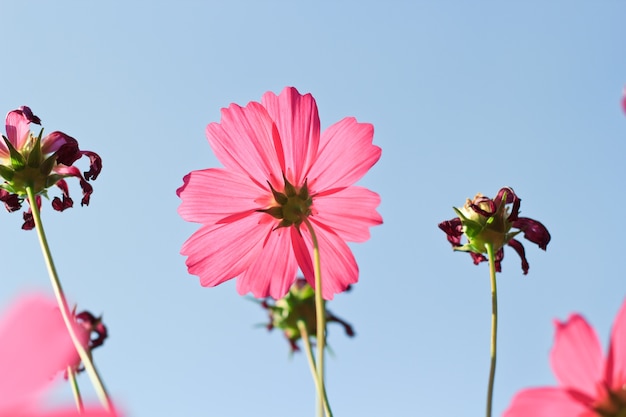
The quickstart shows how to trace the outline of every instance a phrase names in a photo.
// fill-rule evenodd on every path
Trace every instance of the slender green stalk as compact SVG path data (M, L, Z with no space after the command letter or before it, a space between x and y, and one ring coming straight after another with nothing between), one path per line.
M68 366L67 371L68 379L69 379L73 394L75 399L77 409L81 414L84 410L84 408L80 391L74 370L71 366Z
M30 205L42 252L50 278L54 293L62 315L63 319L81 360L88 374L101 403L106 410L113 410L113 407L103 383L94 365L90 355L82 345L75 332L73 316L70 311L54 264L42 223L38 206L36 202L36 197L31 187L26 187L27 195Z
M490 357L491 357L490 366L490 370L488 387L486 416L491 417L492 411L493 392L496 366L497 340L497 320L498 316L497 307L497 295L496 276L495 259L493 245L490 243L485 244L487 251L489 263L491 288L492 307L491 330Z
M323 396L324 402L324 409L328 417L333 417L332 412L328 403L325 387L319 381L316 369L315 359L314 359L309 335L306 328L306 324L302 320L298 320L297 324L300 331L301 337L305 346L305 350L307 357L310 369L318 394Z
M305 216L304 221L311 235L313 246L314 265L315 285L316 326L317 354L317 360L316 365L318 378L323 390L325 390L324 363L325 339L325 333L326 327L325 318L325 309L322 291L321 266L318 241L314 230L309 220ZM318 394L318 416L323 417L323 396Z

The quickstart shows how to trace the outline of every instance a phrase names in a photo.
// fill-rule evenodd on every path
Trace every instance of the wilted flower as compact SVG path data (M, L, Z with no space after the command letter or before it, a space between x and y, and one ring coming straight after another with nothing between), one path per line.
M297 341L301 339L301 333L298 327L298 322L301 321L305 324L307 332L310 336L315 336L317 331L316 320L316 312L314 291L304 278L297 278L292 286L286 296L274 302L270 299L263 300L260 305L269 311L270 322L265 326L269 330L277 328L282 330L291 347L292 352L299 351ZM345 331L348 336L353 337L355 333L351 325L333 314L326 308L326 323L336 322L343 326Z
M79 325L89 336L86 350L90 353L96 348L102 345L108 336L108 331L102 320L102 317L95 317L90 311L83 311L75 315L76 320ZM81 372L86 369L82 366L76 367L76 372Z
M545 251L550 240L550 234L543 224L533 219L518 216L521 201L511 188L506 187L501 189L493 200L479 194L472 200L468 199L464 207L460 209L454 208L459 217L440 223L439 226L447 235L448 240L456 250L469 252L476 265L488 259L482 254L486 253L485 243L492 243L495 254L496 271L501 272L501 261L504 257L503 246L507 245L512 247L519 255L522 261L522 268L525 275L528 271L529 265L526 259L523 245L513 237L522 232L525 238L537 245ZM467 239L467 243L461 245L461 239L464 234ZM512 204L510 214L508 206Z
M552 368L560 385L555 387L532 388L521 391L514 398L504 417L542 417L565 416L596 417L626 417L626 302L624 302L616 318L612 329L607 357L603 356L601 344L596 333L583 317L578 314L571 315L566 323L556 322L555 342L550 355Z
M299 267L309 283L314 286L314 272L312 258L312 237L304 222L310 221L318 239L321 260L322 294L326 300L358 280L358 266L346 241L363 242L369 238L369 227L383 223L376 209L380 202L379 195L362 187L353 186L380 157L381 149L372 144L373 128L371 124L359 123L352 117L344 118L320 134L320 124L316 102L310 94L300 95L295 88L287 87L277 96L271 92L264 94L260 102L251 102L245 108L234 104L223 110L221 123L210 123L206 130L207 138L217 157L225 167L194 171L184 177L184 185L176 191L182 201L178 211L185 220L204 224L183 245L181 253L189 257L186 262L190 274L199 275L202 286L213 286L237 277L237 290L241 295L251 291L255 297L279 299L285 295L294 281Z
M52 200L52 207L59 212L73 206L73 201L70 197L65 177L78 177L83 193L81 205L88 205L93 189L88 181L97 179L102 167L101 158L94 152L80 150L76 140L63 132L55 131L43 137L43 128L36 137L30 130L29 123L41 124L40 118L34 115L29 107L23 106L8 113L6 119L6 135L0 143L0 176L6 181L0 185L0 201L4 202L8 212L20 210L22 202L26 196L26 188L31 187L36 197L36 204L40 205L40 196L47 196L47 190L55 184L61 190L62 198L56 197ZM83 156L89 157L90 163L89 170L83 173L73 164ZM32 229L34 225L30 207L24 215L23 229Z
M40 295L30 295L20 298L0 319L0 417L63 417L78 416L79 412L72 406L45 412L41 406L42 392L51 385L55 376L72 364L78 362L78 356L56 303ZM116 413L106 411L98 407L88 407L79 415L90 417L113 417ZM79 337L88 336L76 328Z

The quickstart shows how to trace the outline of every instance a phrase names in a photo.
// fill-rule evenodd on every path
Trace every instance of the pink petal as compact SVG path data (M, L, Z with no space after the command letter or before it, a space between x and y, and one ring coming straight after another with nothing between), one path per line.
M360 179L378 160L381 155L381 148L372 144L373 136L373 125L365 123L358 123L354 117L347 117L329 127L322 133L320 143L320 150L317 158L308 175L310 188L312 193L350 186Z
M622 108L625 114L626 112L626 86L623 91L622 102Z
M320 124L317 106L315 100L310 94L302 95L293 87L285 87L278 97L272 92L264 93L261 102L276 125L281 139L284 152L285 162L284 171L289 181L293 184L299 185L303 183L308 170L317 157L320 135Z
M351 251L343 239L321 224L310 218L318 241L320 256L323 299L332 300L335 294L345 291L348 286L357 282L359 273L357 264ZM296 231L292 233L294 252L299 265L308 283L315 289L315 280L313 266L313 246L310 234L306 226L301 225L301 237Z
M282 188L284 184L281 165L282 161L282 152L276 128L266 110L258 102L251 102L243 108L233 103L228 109L222 109L222 119L220 123L210 123L206 129L206 136L217 157L227 169L233 170L247 175L261 187L265 186L269 180L276 189Z
M566 323L555 322L556 329L555 340L550 356L552 367L557 379L563 387L573 388L592 397L596 394L596 384L601 381L604 362L602 348L595 331L586 321L583 317L577 314L572 314Z
M0 390L0 410L6 409L21 403L26 404L32 401L35 395L52 381L54 376L69 365L77 363L77 355L56 303L41 295L29 295L21 298L11 306L9 310L2 318L0 325Z
M199 276L202 286L215 286L225 281L236 277L243 273L256 259L263 250L263 242L269 231L276 225L275 221L268 223L261 221L270 217L263 213L252 213L231 223L204 226L194 233L182 246L181 254L188 256L186 263L189 273Z
M115 412L93 407L84 409L80 414L75 407L69 407L52 411L44 411L32 412L25 414L19 414L19 417L121 417L121 414Z
M293 254L290 228L280 228L275 230L268 229L268 235L261 252L247 270L237 280L237 291L242 295L251 292L257 298L271 297L275 299L280 299L286 295L291 285L295 281L298 264Z
M605 376L606 380L610 387L615 389L623 387L626 383L626 299L622 305L617 315L613 325L611 336Z
M503 413L503 417L572 417L579 416L587 410L583 403L577 401L567 393L564 389L549 387L540 388L526 389L517 393L508 409Z
M271 192L267 187L262 189L245 175L238 172L215 168L198 171L194 171L184 177L184 184L177 192L182 201L177 211L184 220L206 224L214 224L227 217L237 213L250 212L259 209L267 208L272 201Z
M323 195L315 198L313 207L315 220L331 229L343 239L347 241L362 242L368 240L370 236L369 227L381 224L382 218L375 208L381 203L379 195L363 187L353 186L327 196Z
M6 125L5 125L7 137L11 143L17 150L21 150L24 144L28 138L30 133L29 121L20 110L15 110L8 113L6 117ZM0 153L8 155L8 151L3 140L0 149Z

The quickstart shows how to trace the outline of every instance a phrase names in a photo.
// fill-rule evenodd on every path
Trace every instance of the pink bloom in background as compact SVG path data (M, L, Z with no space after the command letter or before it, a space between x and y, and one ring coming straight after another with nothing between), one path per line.
M601 344L594 330L581 315L573 314L566 323L556 322L556 332L554 345L550 357L553 370L560 385L556 387L533 388L522 391L515 396L508 410L504 413L504 417L552 417L556 416L571 417L626 417L626 300L618 313L612 330L607 358L603 355Z
M222 121L207 125L206 134L210 145L224 167L194 171L184 177L184 184L176 191L182 201L178 211L185 220L204 225L184 243L181 253L189 257L186 262L190 274L199 275L202 286L215 286L232 278L237 278L237 289L240 294L251 292L257 297L281 298L288 292L299 267L310 285L314 285L311 236L303 221L310 220L319 241L323 284L323 297L328 300L358 280L358 266L346 241L363 242L370 238L369 227L383 223L376 209L380 202L379 194L354 185L379 159L382 149L372 144L373 126L349 116L334 124L320 134L320 124L316 102L310 94L302 95L293 87L287 87L278 96L271 92L264 93L260 103L251 101L245 108L235 104L222 111Z
M622 107L625 114L626 112L626 86L623 91L622 102Z
M22 296L0 319L0 417L62 417L79 415L74 406L48 411L43 411L40 404L43 391L54 383L54 377L71 365L78 363L79 359L57 306L54 301L39 295ZM97 407L87 409L80 415L92 417L111 416L116 415ZM87 343L88 334L82 331L83 341ZM81 329L77 326L77 332Z
M40 205L40 195L46 196L48 188L55 185L61 190L62 198L56 197L52 200L52 205L55 210L62 211L73 206L73 201L70 197L68 187L64 178L73 177L78 178L83 194L81 205L88 205L94 188L88 181L97 179L102 167L101 157L94 152L80 150L77 140L62 132L56 131L42 137L43 130L36 136L30 130L30 123L40 125L41 121L26 105L8 113L6 117L6 134L0 142L0 176L6 181L0 185L0 200L10 212L19 210L26 195L26 187L30 185L37 196L37 204ZM90 160L89 170L83 173L73 164L84 155ZM25 213L23 229L29 230L35 226L30 209Z

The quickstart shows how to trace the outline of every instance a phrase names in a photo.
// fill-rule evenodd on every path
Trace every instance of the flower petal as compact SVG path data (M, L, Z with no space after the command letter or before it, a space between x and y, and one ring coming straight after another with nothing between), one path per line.
M503 417L540 417L581 416L587 409L584 404L576 400L565 390L561 388L548 387L528 389L518 392L513 399L508 409L504 412Z
M256 102L251 102L244 108L232 103L227 109L222 109L222 118L220 123L210 123L206 129L206 136L217 157L226 168L247 175L261 187L265 186L268 180L277 189L284 185L281 166L282 160L282 150L276 127L264 107Z
M313 193L338 188L342 188L352 185L366 174L370 168L378 161L381 155L381 148L372 144L373 136L373 125L366 123L358 123L354 117L347 117L329 127L322 133L320 141L320 149L317 158L308 175L310 188Z
M363 242L370 238L369 227L382 224L382 218L376 209L380 202L380 195L362 187L352 186L333 194L314 198L313 215L318 223L322 223L333 231L346 241Z
M594 396L596 392L596 384L602 380L604 360L601 345L595 331L586 321L583 317L577 314L572 314L566 323L555 321L556 331L554 344L550 354L551 364L556 377L562 386L575 389L590 396Z
M311 218L311 222L318 241L320 257L323 299L332 300L335 294L345 291L348 286L357 282L359 273L357 264L351 251L343 239L320 223ZM300 267L308 283L315 289L315 281L313 265L313 246L310 233L306 227L302 226L300 230L301 234L292 231L294 251Z
M268 229L268 235L261 252L247 270L237 280L237 291L242 295L251 292L256 298L264 298L269 296L277 300L285 296L289 290L291 284L295 281L298 265L292 250L291 233L288 228L280 228L275 230Z
M184 220L205 224L214 224L227 217L237 213L242 213L267 208L271 191L267 189L263 190L243 173L214 168L204 170L194 171L185 176L183 185L177 191L178 196L183 200L177 211Z
M230 223L204 226L194 233L182 246L181 254L188 256L186 263L189 273L199 276L202 286L215 286L225 281L239 276L254 262L261 252L263 247L263 242L269 232L274 226L276 222L262 223L263 217L270 217L263 213L252 213L247 216Z
M272 92L266 92L260 100L277 127L282 143L285 161L284 172L290 183L299 185L303 183L309 169L317 157L320 138L320 124L317 106L315 100L311 94L302 95L293 87L285 87L278 97Z
M516 239L512 239L506 244L510 246L517 252L521 259L522 265L522 269L525 276L528 272L529 268L529 264L526 258L525 254L525 250L521 242L517 241Z
M0 393L0 410L9 408L18 404L31 402L39 391L50 383L54 376L69 365L78 362L77 354L55 302L41 295L29 295L18 300L3 317L0 326L0 376Z
M617 315L612 328L607 364L605 374L605 378L610 388L622 388L626 383L626 299L622 305Z
M38 124L39 118L33 115L31 109L23 105L20 109L14 110L8 113L6 117L6 122L5 126L7 137L13 146L20 152L29 136L30 132L29 124L33 122ZM0 145L0 157L8 157L9 153L4 141Z
M530 218L520 217L513 222L513 227L520 229L524 232L524 238L538 245L541 249L546 250L547 246L551 239L551 237L546 227L540 222Z

